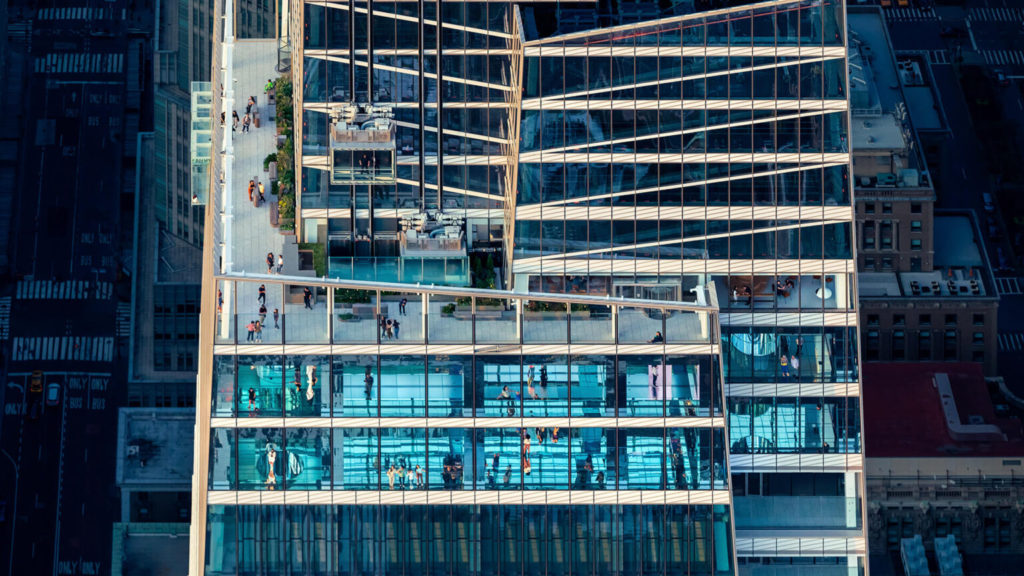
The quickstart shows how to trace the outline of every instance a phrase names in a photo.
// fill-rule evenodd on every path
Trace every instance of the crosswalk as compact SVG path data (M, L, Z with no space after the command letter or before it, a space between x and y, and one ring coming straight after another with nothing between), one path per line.
M36 20L91 20L116 19L119 15L121 20L126 18L126 11L115 12L111 9L107 8L85 7L62 7L60 8L46 8L40 9L36 16Z
M123 338L129 337L131 333L131 303L127 302L119 302L117 306L116 321L116 336Z
M929 59L932 64L950 64L950 57L949 53L945 50L929 50L928 55Z
M968 19L976 21L995 21L1018 22L1024 21L1024 8L1016 7L979 7L970 9L968 13Z
M937 17L933 11L927 11L912 7L903 8L901 7L894 7L885 11L887 19L891 21L916 21L937 20Z
M37 361L58 360L104 362L113 362L115 347L113 337L102 337L50 336L48 337L14 337L12 344L13 361Z
M96 53L51 53L34 59L34 69L35 73L60 74L121 74L124 66L124 55L119 53L100 54Z
M11 300L11 296L8 296L0 298L0 341L5 341L9 338L10 328Z
M44 299L66 300L99 299L103 300L112 298L113 293L113 284L109 282L100 282L97 287L94 282L84 280L58 281L43 280L41 281L23 280L18 282L15 298L21 300Z
M1018 50L982 50L980 52L988 65L1001 65L1024 64L1024 51Z
M1020 351L1024 346L1024 333L1000 333L998 336L1000 351Z
M1015 295L1024 294L1019 279L1014 277L996 277L997 290L1000 295Z

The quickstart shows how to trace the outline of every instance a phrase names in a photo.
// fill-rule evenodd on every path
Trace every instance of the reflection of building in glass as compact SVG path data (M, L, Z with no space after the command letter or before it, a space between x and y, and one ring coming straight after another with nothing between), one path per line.
M703 14L660 17L652 8L623 10L606 28L580 27L579 13L524 2L362 3L308 1L291 5L296 207L294 239L271 228L276 216L246 199L245 183L280 141L271 129L240 135L220 129L211 228L219 241L207 253L204 299L218 303L204 323L199 444L210 453L198 459L192 572L456 573L727 574L810 563L837 575L863 573L860 437L843 5L823 0L776 2ZM223 107L260 90L275 61L275 43L234 42L229 35L219 68L240 81L219 96ZM291 253L296 240L319 249L316 275ZM275 271L273 256L284 253L285 267Z

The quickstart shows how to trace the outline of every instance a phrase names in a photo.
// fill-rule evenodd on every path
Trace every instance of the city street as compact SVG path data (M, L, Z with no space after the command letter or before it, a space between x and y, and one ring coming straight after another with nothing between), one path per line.
M128 296L123 273L131 231L130 215L135 181L125 178L126 144L134 147L135 127L129 125L127 90L130 30L136 23L125 0L72 7L49 7L42 11L37 2L13 1L7 11L31 19L30 50L18 54L24 76L11 75L8 81L22 83L24 99L20 113L8 116L21 124L10 263L13 282L3 306L8 338L4 339L3 410L0 428L0 507L4 511L0 529L0 574L102 575L110 573L111 525L121 517L114 479L118 405L123 405L127 359L116 344L117 303ZM41 371L43 392L29 392L33 371ZM49 386L58 387L55 406L46 403Z

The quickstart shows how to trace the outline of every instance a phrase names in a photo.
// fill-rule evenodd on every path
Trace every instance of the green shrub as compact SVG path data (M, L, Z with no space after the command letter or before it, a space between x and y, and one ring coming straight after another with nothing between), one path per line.
M263 162L263 167L265 171L269 170L269 165L277 160L277 156L276 151L275 153L271 153L266 156Z
M456 308L456 304L452 303L444 305L441 309L442 314L449 315L454 314Z

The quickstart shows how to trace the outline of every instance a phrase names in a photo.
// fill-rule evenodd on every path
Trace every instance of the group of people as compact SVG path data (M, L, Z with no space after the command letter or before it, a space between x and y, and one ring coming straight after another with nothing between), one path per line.
M278 254L276 261L276 270L275 267L275 260L273 252L268 252L265 261L267 265L267 273L270 274L274 273L281 274L282 272L284 262L283 258L283 254ZM263 191L261 184L260 191L260 197L262 198Z
M381 340L399 340L400 325L401 325L398 319L393 319L382 314L380 318L380 328L381 332L380 336Z
M780 378L787 382L792 376L799 382L800 374L800 360L802 353L803 343L803 339L799 336L795 338L795 349L791 355L787 336L779 336L779 372Z
M266 288L265 284L259 284L257 300L258 306L258 318L248 323L246 327L247 331L247 342L262 342L262 332L266 325L266 320L268 313L268 309L266 305ZM274 308L272 314L275 329L280 329L279 322L280 314L278 308ZM218 306L220 307L222 303L222 296L218 290Z
M250 126L256 123L256 117L258 113L256 96L249 96L247 101L245 115L240 118L238 111L232 110L232 131L237 132L240 126L242 134L250 131ZM226 124L226 113L221 111L221 125Z
M526 391L530 398L534 400L545 400L548 396L547 390L548 384L548 374L546 366L541 366L539 373L539 382L536 378L537 373L534 365L530 365L527 372ZM505 403L507 416L512 417L516 416L516 407L519 403L521 396L519 391L511 390L508 385L504 385L500 391L496 399ZM535 381L540 385L535 387Z
M248 200L254 207L258 207L265 203L265 185L257 178L249 179L248 188Z

